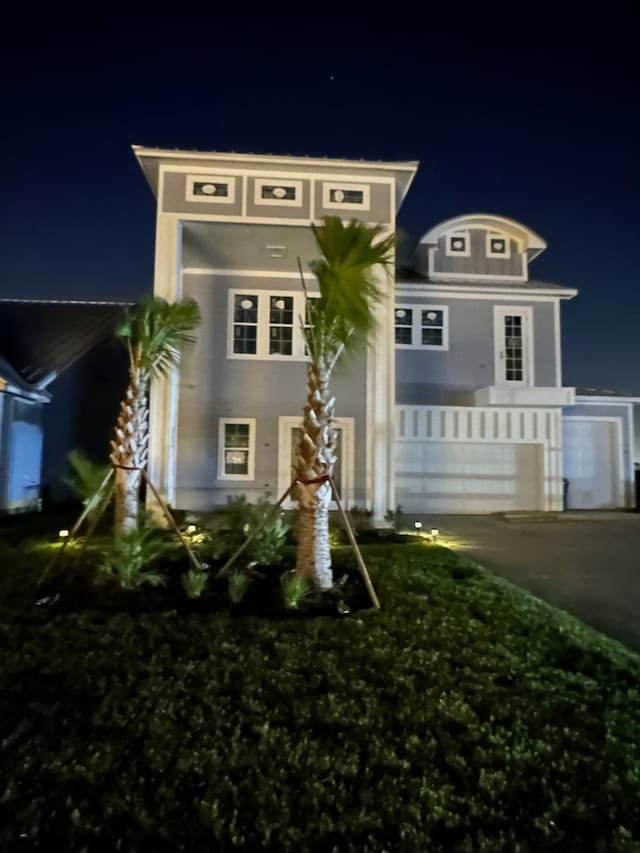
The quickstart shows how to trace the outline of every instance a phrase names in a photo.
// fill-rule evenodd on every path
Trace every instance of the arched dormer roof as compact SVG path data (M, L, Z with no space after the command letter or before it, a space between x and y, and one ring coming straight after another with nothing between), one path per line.
M449 219L437 225L424 234L420 240L420 244L429 246L437 244L439 239L445 235L460 230L474 228L507 234L519 242L522 252L526 254L529 262L540 254L547 246L546 242L535 232L522 224L506 217L489 214L480 213L463 215Z

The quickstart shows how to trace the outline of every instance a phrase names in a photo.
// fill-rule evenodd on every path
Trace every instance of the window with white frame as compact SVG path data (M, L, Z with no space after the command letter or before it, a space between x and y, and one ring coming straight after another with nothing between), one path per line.
M304 292L288 292L233 290L229 292L229 310L228 357L235 358L302 360L307 357L304 336L300 325L303 320L308 325Z
M453 256L470 257L471 252L470 241L470 235L468 231L458 231L446 235L445 243L446 247L445 251L447 256Z
M257 205L287 205L300 207L302 204L302 181L288 180L280 181L277 179L256 179L255 184L254 203Z
M252 480L256 477L254 471L255 463L255 419L231 418L221 418L219 422L219 479L234 480Z
M322 202L324 208L330 209L370 210L370 188L368 185L325 182L322 188Z
M397 347L430 350L449 350L448 306L439 305L427 306L415 305L395 306L395 342Z
M510 258L510 249L509 240L505 235L486 232L486 256L489 258Z
M186 200L189 201L219 203L235 203L235 178L229 176L213 175L200 176L188 175L186 181Z

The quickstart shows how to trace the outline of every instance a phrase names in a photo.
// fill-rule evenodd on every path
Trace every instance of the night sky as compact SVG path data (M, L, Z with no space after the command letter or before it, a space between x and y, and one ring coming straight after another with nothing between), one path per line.
M214 3L207 17L187 5L168 11L108 12L91 19L37 12L26 6L3 26L2 74L3 262L0 297L132 299L151 287L155 202L130 149L131 143L171 148L420 161L420 170L400 214L399 224L415 239L441 220L471 211L502 214L523 222L544 237L550 248L531 266L531 276L580 289L579 297L563 307L564 382L640 394L638 363L640 195L636 49L631 25L610 6L590 18L583 8L566 22L536 4L508 8L484 4L476 16L457 3L446 18L425 4L420 14L402 12L399 4L378 16L371 4L351 12L327 4L292 14L273 4L257 16L248 4L237 4L241 14L221 13Z

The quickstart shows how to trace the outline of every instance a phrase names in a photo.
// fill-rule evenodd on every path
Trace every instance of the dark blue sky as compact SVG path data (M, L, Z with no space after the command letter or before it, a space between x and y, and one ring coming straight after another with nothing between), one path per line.
M293 14L273 6L256 16L246 4L237 15L218 11L205 16L188 6L161 11L98 12L94 18L18 13L6 24L2 57L4 201L2 207L4 260L0 296L99 298L135 297L151 285L153 256L154 200L129 148L132 142L151 146L391 159L419 159L422 165L400 216L400 225L416 238L441 219L467 212L491 212L519 219L544 237L550 247L531 267L532 276L579 288L580 296L563 308L564 382L640 393L638 329L640 306L637 260L640 231L640 136L637 125L637 73L631 23L610 7L591 18L582 10L566 22L542 7L484 7L474 16L459 5L446 17L423 5L421 14L391 10L382 15L326 5Z

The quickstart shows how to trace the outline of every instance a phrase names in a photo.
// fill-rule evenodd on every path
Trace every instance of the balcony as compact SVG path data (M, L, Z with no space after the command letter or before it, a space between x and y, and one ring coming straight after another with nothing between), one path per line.
M475 406L528 406L543 407L570 406L575 404L575 387L553 387L510 385L493 385L474 391Z

